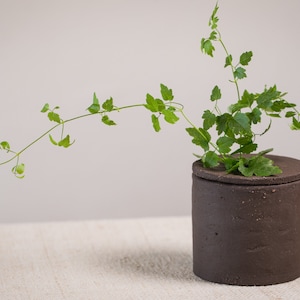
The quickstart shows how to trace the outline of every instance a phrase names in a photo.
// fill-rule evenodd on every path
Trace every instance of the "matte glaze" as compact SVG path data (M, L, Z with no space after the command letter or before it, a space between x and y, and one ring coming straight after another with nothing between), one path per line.
M223 171L217 170L213 181L201 178L201 174L206 174L208 169L203 168L199 162L195 162L193 166L194 171L193 178L192 200L194 273L203 279L219 283L239 285L268 285L286 282L298 278L300 274L300 181L295 173L295 169L300 171L300 160L293 160L292 165L290 158L279 157L273 156L275 163L284 169L283 175L263 178L265 184L250 184L257 181L257 177L243 178L244 184L238 184L223 182L223 176L229 176ZM288 165L292 166L292 170L286 170ZM269 184L275 181L279 184ZM277 163L285 160L284 164ZM211 177L213 171L209 170Z

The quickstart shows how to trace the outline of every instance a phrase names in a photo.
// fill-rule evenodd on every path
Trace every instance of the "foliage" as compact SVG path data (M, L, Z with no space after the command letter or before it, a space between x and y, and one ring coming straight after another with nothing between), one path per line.
M203 150L203 155L197 155L201 160L204 166L211 168L223 163L228 173L234 173L246 176L269 176L281 173L280 167L273 166L273 162L264 155L273 150L269 149L254 154L258 147L256 138L267 133L271 126L271 119L284 117L291 120L291 129L300 130L300 115L296 108L296 105L285 100L286 93L279 91L276 85L266 87L259 93L253 93L246 90L240 93L239 81L247 77L246 67L251 62L253 55L252 51L247 51L241 54L237 60L229 53L222 39L218 26L219 19L217 13L219 8L217 3L209 20L210 36L201 40L201 51L213 58L216 48L216 44L220 44L225 53L225 59L224 68L229 68L232 75L230 82L234 84L237 95L237 101L232 103L226 112L222 113L218 105L222 97L221 88L216 84L212 90L210 100L213 104L213 108L202 113L202 126L197 126L185 115L183 105L174 101L173 91L165 85L160 84L160 97L156 98L148 93L145 98L145 102L121 107L115 106L113 97L106 100L101 104L95 92L91 104L87 109L88 113L64 121L58 112L58 105L52 109L48 103L43 106L41 112L47 114L49 121L54 122L54 126L24 148L18 152L11 150L10 145L7 141L0 142L0 149L12 154L11 158L1 163L2 165L15 160L15 164L11 171L19 178L24 178L25 164L19 162L20 155L45 136L49 135L50 142L56 146L67 148L73 144L69 135L64 134L65 125L70 122L90 116L99 116L102 123L108 126L116 125L109 115L116 111L138 107L143 107L151 113L151 120L153 128L158 133L161 129L161 119L170 124L174 124L178 121L180 116L188 122L189 126L186 131L192 138L192 142ZM255 126L261 123L265 118L269 119L268 125L262 133L255 133ZM58 139L54 138L50 133L60 126L62 130ZM217 132L217 139L213 142L211 133L212 129Z

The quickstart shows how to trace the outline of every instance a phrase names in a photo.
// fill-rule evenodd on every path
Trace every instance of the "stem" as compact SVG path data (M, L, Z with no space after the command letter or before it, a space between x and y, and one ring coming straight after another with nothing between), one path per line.
M14 153L13 157L5 161L0 163L0 166L8 163L12 161L17 158L18 160L20 156L20 155L39 141L55 129L59 127L60 126L62 126L62 131L61 135L63 136L64 129L64 125L67 123L77 120L87 117L95 115L100 115L104 113L106 111L99 111L99 112L92 114L90 113L74 117L61 122L52 127L26 146L18 152L13 151L9 149L9 152ZM133 104L135 105L131 105L115 108L111 111L118 111L130 108L144 106L144 104Z
M240 99L240 94L239 87L237 81L237 80L234 75L235 69L235 68L232 63L232 60L230 63L231 70L233 77L233 81L236 87L237 94L238 98L239 101ZM220 32L217 30L219 37L218 41L220 42L226 54L226 57L230 56L229 55L229 53L225 45L222 40Z

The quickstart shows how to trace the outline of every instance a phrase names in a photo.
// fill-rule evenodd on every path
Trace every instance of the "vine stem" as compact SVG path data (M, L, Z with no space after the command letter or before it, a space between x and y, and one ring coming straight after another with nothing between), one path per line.
M235 68L232 63L232 61L230 61L230 65L233 77L233 81L236 87L237 94L238 98L239 101L240 99L240 93L239 86L236 79L234 75L235 69ZM229 57L229 53L221 37L220 31L216 30L217 31L219 36L218 40L222 46L226 54L226 57Z
M42 134L37 138L23 148L18 152L12 151L13 150L8 150L8 152L13 153L15 154L9 159L0 163L0 166L8 163L12 161L17 158L18 159L23 152L30 148L39 141L55 129L61 126L64 130L64 125L67 123L73 122L73 121L77 120L91 116L98 115L100 115L108 111L100 111L96 113L91 113L85 114L78 116L65 120L61 120L61 122L55 125ZM138 107L144 107L144 104L132 104L134 105L129 105L121 107L116 107L111 110L112 111L118 111L131 108Z

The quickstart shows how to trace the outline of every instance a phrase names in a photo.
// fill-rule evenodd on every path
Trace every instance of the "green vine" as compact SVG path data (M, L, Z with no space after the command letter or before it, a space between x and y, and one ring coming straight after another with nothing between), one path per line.
M12 171L17 178L24 178L25 164L20 162L21 154L48 135L51 143L56 146L67 148L74 144L69 135L65 135L65 124L91 116L100 116L102 123L108 126L116 125L109 115L113 112L142 107L151 112L151 120L153 128L158 133L161 129L161 119L170 124L175 124L181 117L191 126L185 129L192 138L192 143L200 147L203 151L203 155L196 155L202 162L205 167L212 168L223 164L228 173L234 173L246 176L269 176L281 173L280 168L264 155L273 150L267 149L258 153L254 154L258 147L255 141L258 136L262 136L269 131L273 118L279 118L283 116L291 120L291 130L300 130L300 114L294 103L287 102L284 98L286 94L278 90L276 85L269 87L265 87L261 93L252 93L245 90L241 93L239 85L239 81L247 77L246 67L251 62L253 55L252 51L248 51L241 54L236 64L222 39L218 26L219 19L217 13L219 8L217 3L209 20L209 26L211 30L209 37L201 39L201 52L213 57L215 50L215 44L219 43L225 54L225 61L224 68L230 68L232 77L231 82L236 87L237 99L229 108L227 112L222 113L218 105L222 97L220 86L215 85L210 96L210 100L213 104L213 108L202 113L202 126L196 126L184 112L184 106L180 103L174 101L173 91L165 85L160 84L160 97L156 98L149 94L146 95L145 103L141 103L120 107L115 106L113 98L109 98L101 104L95 93L91 104L87 109L88 113L65 120L61 118L58 112L59 107L50 108L49 104L44 105L41 112L46 113L49 120L56 124L18 152L11 150L10 144L6 141L0 142L0 148L13 156L0 163L0 166L15 161ZM263 132L259 134L255 133L255 125L262 123L262 117L269 119L268 125ZM50 133L59 127L61 128L60 137L57 141ZM212 141L211 130L215 130L218 136L216 141Z

